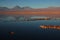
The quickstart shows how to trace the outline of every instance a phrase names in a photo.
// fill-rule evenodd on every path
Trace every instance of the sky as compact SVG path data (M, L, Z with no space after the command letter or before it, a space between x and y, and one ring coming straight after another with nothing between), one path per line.
M41 8L54 7L60 7L60 0L0 0L0 7L4 7L13 8L14 6L18 6L23 7L28 6L34 8Z

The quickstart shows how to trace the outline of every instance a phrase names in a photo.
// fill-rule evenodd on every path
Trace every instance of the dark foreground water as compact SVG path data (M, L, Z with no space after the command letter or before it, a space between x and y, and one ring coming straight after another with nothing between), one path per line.
M41 21L31 21L17 22L0 22L0 39L3 40L12 40L10 39L17 40L44 40L42 39L47 40L47 39L50 40L48 39L52 40L56 39L56 40L60 39L60 30L48 29L41 29L39 26L43 24L46 25L60 25L60 21L58 20L48 20L50 21L44 20L46 21L43 20ZM11 38L11 35L8 33L10 32L15 32L14 36L13 34Z

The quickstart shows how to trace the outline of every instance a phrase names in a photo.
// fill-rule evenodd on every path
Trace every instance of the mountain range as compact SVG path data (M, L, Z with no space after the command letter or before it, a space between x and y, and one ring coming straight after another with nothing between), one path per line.
M16 6L12 8L2 7L0 7L0 14L7 14L12 15L10 14L15 15L41 15L46 16L44 15L49 16L59 16L60 18L60 7L54 7L42 8L37 8L25 7Z
M48 11L53 10L60 10L60 7L54 7L42 8L36 8L36 9L26 6L27 7L25 7L16 6L12 8L4 7L0 7L0 11L12 10L29 10L34 9L33 12L34 10L39 11L39 10L42 11L50 10Z
M12 8L4 7L0 7L0 11L12 10L29 10L33 8L29 7L26 7L28 6L24 7L16 6Z

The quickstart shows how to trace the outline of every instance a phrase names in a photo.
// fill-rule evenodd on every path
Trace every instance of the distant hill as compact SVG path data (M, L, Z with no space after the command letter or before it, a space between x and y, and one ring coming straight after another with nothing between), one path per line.
M11 9L9 10L29 10L33 8L28 7L24 7L16 6Z
M0 11L12 10L10 11L15 10L16 11L21 10L19 11L24 10L36 11L60 11L60 7L54 7L42 8L33 9L33 8L27 6L25 7L16 6L12 8L2 7L0 7Z
M23 9L19 6L16 6L11 9L12 10L19 10Z
M0 7L0 11L10 10L8 9L10 8L4 7Z
M22 9L29 10L33 8L29 7L25 6L27 7L22 7Z
M36 8L36 9L29 7L24 7L16 6L12 8L11 9L6 7L0 7L0 14L7 14L11 15L9 14L14 15L42 15L45 16L43 15L52 16L56 16L60 17L60 7L54 7L42 8Z
M6 7L0 7L0 11L12 10L29 10L33 8L28 7L24 7L16 6L12 8L11 9Z

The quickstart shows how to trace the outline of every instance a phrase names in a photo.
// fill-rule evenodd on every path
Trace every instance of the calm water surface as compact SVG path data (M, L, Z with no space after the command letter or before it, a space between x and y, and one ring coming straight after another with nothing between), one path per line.
M42 39L40 40L47 39L49 40L50 39L58 39L56 40L60 39L60 30L46 29L42 29L38 26L45 24L43 25L60 25L60 20L42 20L40 21L31 21L17 22L0 22L0 38L3 40L7 40L12 39L17 40L38 40ZM16 34L12 35L14 37L11 38L11 34L10 36L9 32L16 32L14 33Z

